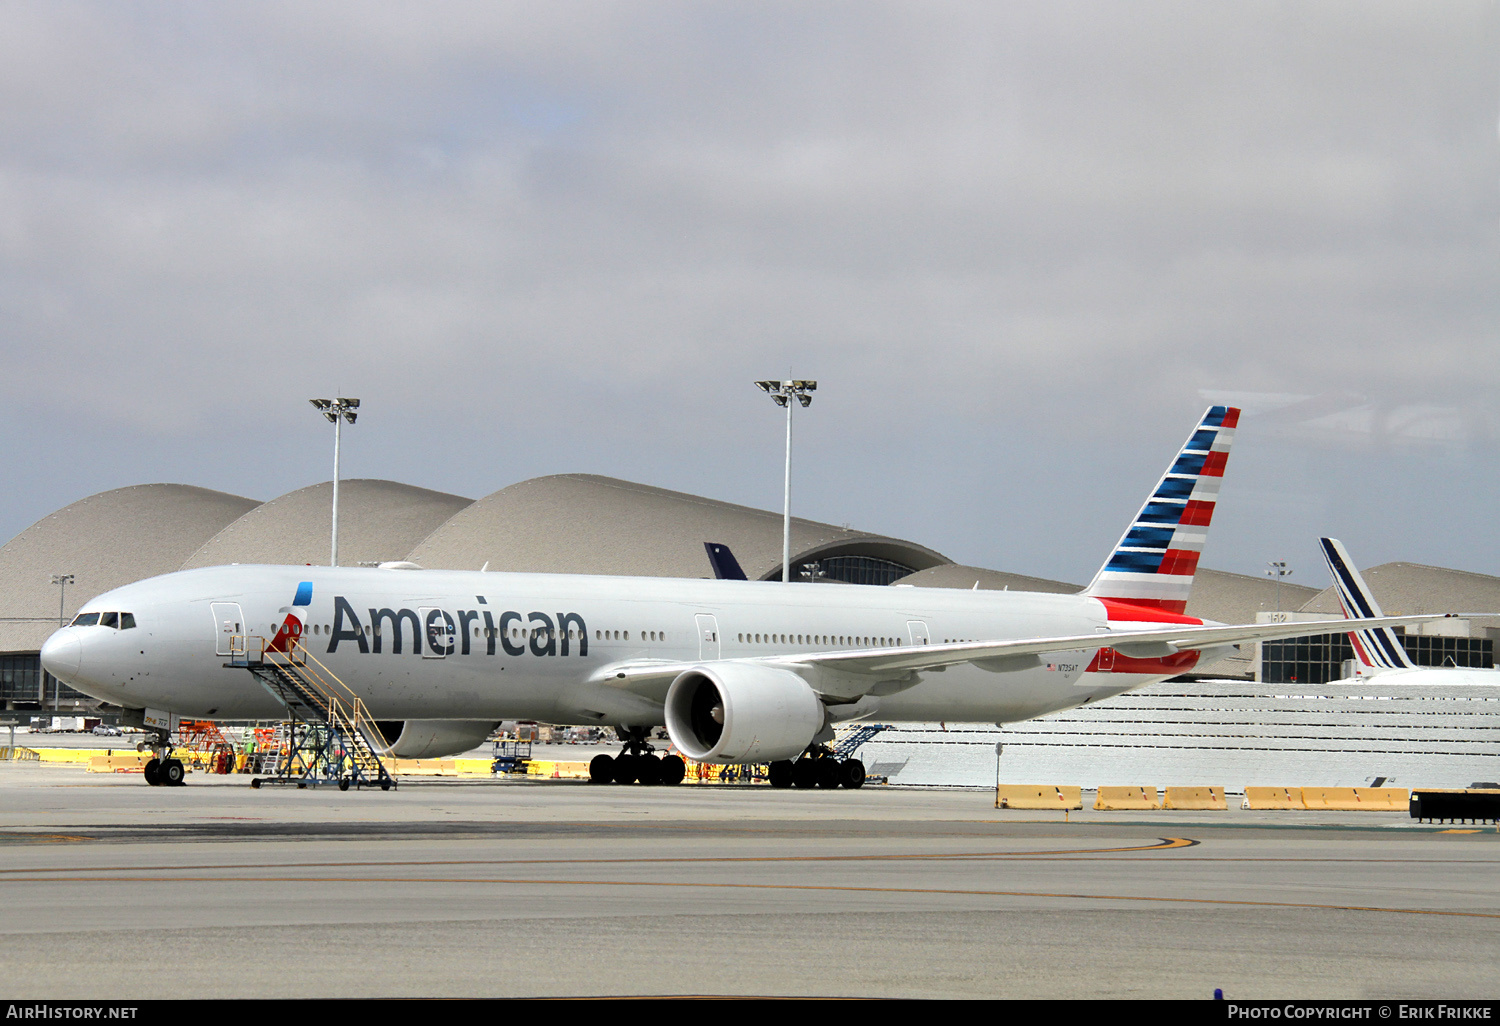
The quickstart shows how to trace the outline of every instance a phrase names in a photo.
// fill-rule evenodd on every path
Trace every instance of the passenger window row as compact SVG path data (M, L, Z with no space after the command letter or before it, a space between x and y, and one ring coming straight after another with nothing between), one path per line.
M833 636L821 635L740 633L737 638L741 643L758 644L782 644L815 645L845 647L900 647L904 644L899 638L871 636Z

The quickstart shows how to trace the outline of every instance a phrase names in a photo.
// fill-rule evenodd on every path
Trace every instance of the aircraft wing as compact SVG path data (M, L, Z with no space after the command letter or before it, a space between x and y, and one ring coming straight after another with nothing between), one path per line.
M1041 664L1041 656L1056 653L1094 651L1107 646L1130 658L1162 658L1183 651L1267 640L1413 624L1445 618L1451 613L1288 623L1205 626L1185 625L1130 631L1103 630L1082 635L864 649L759 657L739 661L782 667L800 674L823 698L838 702L854 701L883 683L904 679L916 684L915 674L970 663L994 673L1023 671ZM703 662L645 660L613 664L596 672L591 680L661 701L674 678Z

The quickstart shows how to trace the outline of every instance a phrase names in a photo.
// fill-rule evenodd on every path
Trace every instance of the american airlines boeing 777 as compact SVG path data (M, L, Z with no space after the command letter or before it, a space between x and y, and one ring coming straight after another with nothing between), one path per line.
M470 750L506 718L615 727L626 747L616 767L596 761L596 776L671 782L682 777L682 759L651 756L650 732L663 724L681 755L710 764L772 763L772 782L859 785L865 773L858 761L828 758L835 723L865 719L1009 723L1092 702L1187 671L1242 642L1306 634L1306 624L1216 625L1184 614L1240 411L1210 407L1088 587L1076 595L727 580L638 578L419 569L408 564L371 568L235 565L170 573L101 594L45 643L40 659L52 676L160 728L156 746L163 768L171 765L167 730L176 717L231 720L282 719L285 700L246 667L246 654L305 652L360 700L379 724L376 742L398 757L433 757ZM1372 627L1435 617L1379 617L1320 624L1320 631Z

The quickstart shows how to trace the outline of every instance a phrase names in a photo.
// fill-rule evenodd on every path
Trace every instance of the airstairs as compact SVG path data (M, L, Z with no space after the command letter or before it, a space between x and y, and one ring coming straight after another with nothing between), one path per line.
M336 785L341 789L372 787L389 790L397 784L367 738L379 735L361 699L302 645L294 641L283 651L269 647L263 637L237 637L232 640L229 667L246 669L287 709L286 739L272 776L251 779L252 788L268 784L293 784L299 787Z
M851 757L858 748L881 732L891 728L890 724L862 724L840 736L832 748L834 757L841 760Z

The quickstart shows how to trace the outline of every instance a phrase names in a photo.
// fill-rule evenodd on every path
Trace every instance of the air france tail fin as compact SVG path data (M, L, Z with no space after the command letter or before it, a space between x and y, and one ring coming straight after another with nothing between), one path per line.
M721 543L705 542L705 548L716 579L747 580L746 575L727 545Z
M1083 595L1183 614L1213 514L1229 450L1240 413L1236 407L1210 407Z
M1335 590L1345 617L1378 617L1384 615L1370 590L1340 540L1325 537L1319 540L1329 567ZM1355 656L1356 676L1364 676L1387 670L1414 667L1401 641L1389 627L1370 630L1350 632L1349 636Z

